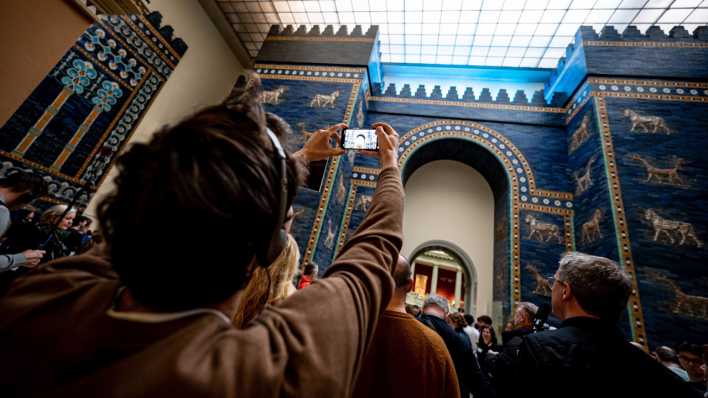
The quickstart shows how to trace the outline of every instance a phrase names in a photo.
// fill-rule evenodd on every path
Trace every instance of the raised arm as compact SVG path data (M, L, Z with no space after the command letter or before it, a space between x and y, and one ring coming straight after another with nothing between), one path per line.
M344 246L336 260L329 268L324 277L306 288L295 293L276 307L269 307L256 322L266 329L257 327L245 330L249 344L240 344L240 348L248 346L252 352L244 353L233 359L241 363L237 368L248 367L252 373L257 368L273 377L262 381L249 392L264 395L274 390L294 396L349 396L361 363L376 326L378 318L392 294L393 282L390 273L402 244L403 191L397 165L398 136L388 125L376 125L380 149L379 153L382 169L370 210L358 230Z

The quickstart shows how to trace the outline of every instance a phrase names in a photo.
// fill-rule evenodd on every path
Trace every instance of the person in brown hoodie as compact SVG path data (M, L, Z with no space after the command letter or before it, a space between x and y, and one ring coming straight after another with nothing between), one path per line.
M365 352L393 290L391 271L402 244L403 191L397 162L398 136L389 125L375 124L381 170L372 205L357 232L346 242L322 279L273 306L269 306L242 330L232 326L232 318L254 267L263 265L259 259L260 248L271 247L283 221L278 219L279 195L283 174L287 176L287 203L289 207L301 177L296 159L313 160L342 152L328 144L340 126L316 133L301 153L285 156L287 173L278 173L277 132L284 141L284 121L265 112L253 93L204 110L157 134L148 144L135 144L119 159L115 191L99 204L99 217L107 245L107 255L81 255L51 262L16 280L0 297L0 396L105 397L350 397Z

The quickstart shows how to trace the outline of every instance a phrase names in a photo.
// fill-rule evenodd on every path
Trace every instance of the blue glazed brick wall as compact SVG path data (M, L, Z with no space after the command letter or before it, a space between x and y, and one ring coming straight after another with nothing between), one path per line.
M378 26L372 26L364 33L360 25L356 26L349 35L346 25L342 26L335 35L332 25L327 26L320 33L320 28L317 24L308 31L304 25L299 26L296 31L292 24L281 31L280 27L273 25L256 58L257 63L291 63L354 66L368 66L378 33Z
M370 103L371 110L376 112L407 115L418 115L439 118L452 118L481 120L503 122L522 123L526 123L555 126L559 127L563 127L563 113L558 113L525 111L497 108L499 109L476 108L464 106L461 100L445 106L428 104L412 103L403 103L373 100ZM455 107L455 103L461 104Z
M588 163L594 159L591 169L591 184L587 190L574 196L574 230L577 250L583 252L618 260L616 237L607 178L594 103L590 101L575 115L568 125L568 143L569 147L568 166L568 173L573 181L572 192L578 189L574 177L583 173ZM570 151L573 134L583 134L580 130L583 123L587 123L587 138L576 150ZM591 226L593 217L598 209L601 215L599 225L599 235ZM586 224L586 236L582 233Z
M617 235L610 196L611 198L600 134L599 122L594 101L589 101L581 107L567 125L568 149L568 172L574 193L574 216L573 225L575 240L575 249L581 252L604 257L619 261L619 253L617 243ZM575 177L584 174L588 163L592 160L590 175L591 182L588 188L580 193L576 191L579 187ZM622 316L619 324L626 336L630 337L631 333L627 311ZM595 217L599 214L599 222L595 223Z
M379 121L390 123L401 136L420 126L444 119L473 122L498 132L522 153L534 175L536 188L549 192L535 195L523 190L517 194L499 182L509 177L496 175L490 183L495 193L495 302L501 301L504 315L509 315L513 299L549 303L548 291L537 284L555 273L560 255L570 248L619 260L630 272L634 263L644 318L630 305L619 325L639 340L645 332L651 347L661 344L673 345L684 339L699 342L708 332L708 274L703 263L708 221L704 210L707 198L705 181L708 165L702 152L706 145L705 127L708 123L708 87L694 82L706 79L706 29L697 29L693 36L678 27L666 35L652 31L643 36L630 26L621 36L610 28L597 33L583 26L576 36L577 48L571 45L546 86L531 102L501 96L495 100L483 93L479 96L452 94L444 99L437 90L429 96L423 91L413 94L409 86L399 93L393 86L383 92L381 83L371 84L373 96L366 102L362 101L370 84L362 83L350 122L357 127ZM326 206L314 256L317 262L330 263L339 246L359 226L366 212L357 205L361 196L373 194L374 188L351 183L351 177L370 185L370 170L364 180L352 167L379 168L376 159L359 155L343 157L336 165L330 200L321 201L318 192L307 192L303 206ZM480 155L465 152L460 138L441 138L417 148L402 171L404 178L424 162L448 157L470 164L476 163L466 157ZM294 126L303 121L308 131L333 120L344 111L315 112L288 102L277 110ZM671 130L657 134L633 132L625 109L661 118ZM670 169L681 159L677 172L681 182L646 181L647 171L635 155L645 156L657 169ZM533 235L529 215L539 223L555 225L559 237ZM668 221L668 230L654 239L656 228L647 218L649 208ZM306 101L316 85L330 83L295 82L300 101ZM604 120L602 103L607 105L611 141L603 140ZM334 249L325 244L330 220L335 238ZM298 240L306 240L310 234L305 225L299 225ZM497 161L472 166L491 173ZM512 229L514 212L518 212L520 229L517 237ZM520 283L516 278L515 241L518 245ZM657 80L633 81L626 78L676 79L657 85ZM586 137L578 146L574 139L581 131ZM628 239L630 254L623 248L623 239ZM345 200L336 200L339 185ZM554 198L563 198L564 205L554 204ZM682 230L687 241L679 244ZM616 189L622 201L612 198ZM561 110L566 98L573 99ZM542 96L554 105L542 103ZM303 216L303 224L312 221ZM643 320L641 328L635 322Z
M297 136L301 136L302 122L306 131L311 132L341 122L345 112L352 88L352 84L311 81L288 80L279 80L262 77L263 90L274 90L280 87L288 88L281 97L281 101L278 105L268 104L264 105L268 111L276 113L290 124ZM311 108L308 106L315 94L329 94L340 89L340 94L333 108Z
M314 221L316 210L318 206L320 198L319 192L305 188L301 188L296 195L293 206L296 216L292 226L291 233L296 240L301 254L305 252Z
M493 301L502 303L503 316L506 318L511 314L510 285L510 252L509 248L510 240L510 204L510 193L508 187L500 194L495 199L495 205L494 248L494 283Z
M523 125L508 123L495 123L479 122L482 124L497 131L505 136L523 152L530 164L536 178L536 183L539 188L566 192L570 191L570 185L567 174L566 166L567 162L566 141L564 129L544 126ZM367 118L367 124L379 121L387 122L393 126L402 137L409 130L423 124L435 121L440 119L431 118L384 114L370 112ZM375 159L358 157L356 164L369 167L376 167Z
M537 285L528 267L532 266L546 279L555 273L560 255L566 250L564 236L564 221L562 216L523 210L520 212L521 224L521 294L522 300L550 304L550 292L540 289L536 292ZM559 239L548 234L540 234L531 229L531 225L528 221L531 216L539 223L553 224L557 227Z
M650 78L656 76L671 76L676 78L703 79L708 78L708 50L695 48L663 48L659 51L655 48L631 47L606 47L594 46L585 48L588 74L599 75L632 76L646 77Z
M351 167L347 157L341 156L335 176L331 195L328 202L321 230L314 254L313 259L320 267L320 273L323 273L331 263L336 253L339 235L349 191L351 188Z
M161 15L155 12L143 17L134 16L126 17L111 16L99 19L82 34L17 110L0 129L0 176L14 169L31 170L40 175L49 183L49 194L42 202L42 206L58 202L71 202L78 194L78 206L87 205L93 192L103 179L116 156L130 137L140 119L186 50L186 45L181 39L172 37L172 27L161 25ZM168 33L168 37L156 37L149 25ZM152 40L144 41L144 36L150 36Z
M708 177L708 162L704 149L708 143L705 127L708 123L708 104L616 98L606 98L607 108L626 210L633 255L638 271L641 298L647 330L652 345L674 345L684 340L702 342L708 334L708 299L708 271L706 267L706 249L691 238L680 244L680 233L669 229L654 240L656 229L646 217L646 210L653 209L661 218L684 223L683 228L691 230L702 244L706 239L708 219L705 209L708 204L708 190L705 182ZM639 126L632 131L632 121L624 114L627 108L642 115L660 117L670 130L668 134L661 128L658 133L644 133ZM679 158L686 161L678 169L678 180L652 178L647 183L647 170L635 156L639 155L657 168L671 169ZM695 296L684 305L677 305L677 295L665 278L671 281L685 294ZM672 245L669 234L675 241Z
M343 122L353 94L354 95L353 110L347 123L357 123L357 115L363 104L360 98L364 92L360 85L366 78L366 73L360 73L356 79L347 82L338 81L337 77L343 77L343 73L329 71L324 68L313 67L304 69L293 66L283 65L263 68L260 76L264 91L284 89L276 102L272 98L264 102L267 110L274 113L287 121L294 133L288 140L289 151L293 152L301 148L307 139L305 135L335 124ZM319 190L301 189L295 202L297 211L303 214L294 221L293 234L297 241L304 259L310 259L319 265L319 273L323 274L331 263L336 251L348 195L351 186L350 182L354 158L346 156L328 161ZM313 100L318 94L329 95L338 89L339 95L332 105L321 107L313 106ZM308 247L311 236L315 239L308 257ZM321 223L316 223L316 217L323 207ZM354 92L354 80L360 83L358 91ZM365 107L358 118L363 121ZM323 195L325 188L331 193L327 196ZM329 173L333 175L332 179L328 180Z

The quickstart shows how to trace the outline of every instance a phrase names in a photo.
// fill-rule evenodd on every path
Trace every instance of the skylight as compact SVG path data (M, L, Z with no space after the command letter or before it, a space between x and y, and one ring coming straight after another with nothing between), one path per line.
M604 25L613 25L621 33L628 24L636 25L643 33L650 25L659 25L667 34L674 25L683 25L690 33L699 25L708 24L708 0L397 0L272 1L218 0L218 4L251 56L255 57L272 24L291 25L335 25L335 30L341 25L362 25L365 32L371 24L380 25L382 62L553 68L581 25L591 25L599 32Z

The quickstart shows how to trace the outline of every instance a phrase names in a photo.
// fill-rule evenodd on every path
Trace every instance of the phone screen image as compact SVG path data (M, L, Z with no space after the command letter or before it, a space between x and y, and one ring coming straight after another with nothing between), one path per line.
M361 129L346 129L343 133L342 146L344 149L365 150L378 150L378 142L375 130Z

